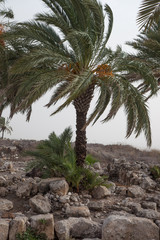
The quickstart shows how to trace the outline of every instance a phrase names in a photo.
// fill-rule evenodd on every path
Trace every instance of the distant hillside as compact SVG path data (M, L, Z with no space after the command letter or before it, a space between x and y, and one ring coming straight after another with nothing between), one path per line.
M156 164L160 165L160 151L156 150L147 151L143 150L140 150L129 145L122 145L120 144L112 145L92 144L88 144L87 147L87 152L92 155L98 159L102 162L102 165L110 162L115 158L125 158L130 161L141 161L145 162L150 165L154 165ZM16 147L17 151L20 153L26 150L28 150L35 149L37 145L40 141L32 140L20 140L0 139L0 147L2 148L3 146L7 148L8 147Z

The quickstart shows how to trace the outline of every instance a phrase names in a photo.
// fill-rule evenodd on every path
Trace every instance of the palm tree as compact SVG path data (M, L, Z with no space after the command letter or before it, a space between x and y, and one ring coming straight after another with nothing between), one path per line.
M128 42L126 43L131 46L136 50L136 54L134 56L136 59L147 64L147 66L151 68L155 77L160 78L160 18L158 22L153 24L151 28L146 32L145 31L140 33L134 41Z
M9 119L6 120L4 117L0 117L0 132L2 132L2 137L1 137L3 140L4 136L5 131L6 132L10 134L11 134L12 128L13 127L9 126Z
M0 0L0 15L1 19L0 24L0 97L1 95L0 102L1 103L0 110L0 118L5 107L6 98L4 94L6 86L7 86L9 81L8 77L9 61L8 54L7 50L9 50L5 47L5 43L3 37L5 30L10 26L9 19L13 19L14 17L13 11L10 9L5 7L5 0ZM7 17L8 21L6 24L5 20Z
M160 1L158 0L143 0L142 2L138 13L137 22L140 27L140 31L142 28L149 29L151 25L155 22L157 22L160 14Z
M42 0L50 10L50 12L39 14L38 13L34 21L21 23L17 25L8 33L8 37L12 37L17 41L32 43L32 49L27 49L23 57L18 60L11 70L11 74L13 81L8 91L8 95L11 100L11 116L19 111L27 114L27 121L30 117L32 104L36 101L49 90L53 88L53 93L47 107L52 106L64 98L64 102L52 113L55 114L72 103L76 111L76 133L75 150L78 164L83 165L86 154L86 127L91 122L95 123L105 111L109 103L111 104L111 109L103 121L103 123L113 118L121 106L124 105L126 116L127 114L127 138L134 132L137 136L144 131L149 146L151 143L151 132L147 105L145 101L146 95L142 94L148 90L150 95L154 94L157 88L157 84L150 70L143 64L139 64L133 60L118 47L114 52L109 48L105 48L111 33L113 24L113 15L110 7L106 4L104 10L108 17L108 28L106 33L104 22L105 18L102 5L96 0ZM95 108L88 119L87 115L93 95L97 89L99 94ZM135 85L128 78L128 73L134 73L140 75L142 84Z

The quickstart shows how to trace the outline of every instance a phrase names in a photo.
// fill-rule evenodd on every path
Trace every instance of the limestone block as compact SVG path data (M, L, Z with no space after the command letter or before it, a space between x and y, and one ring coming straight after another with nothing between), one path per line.
M68 239L72 237L73 238L83 239L84 238L101 238L101 224L100 224L89 219L83 218L82 217L78 218L73 218L71 217L66 220L62 220L55 223L55 230L59 240L64 240Z
M51 206L49 200L41 195L37 195L33 197L34 198L29 199L29 204L33 211L37 213L43 213L41 214L49 213L51 210Z
M136 212L136 216L141 217L142 217L155 220L160 220L160 212L154 211L156 210L148 209L142 209L142 208Z
M9 238L9 240L15 240L16 238L16 236L19 232L20 234L26 231L26 227L27 217L15 217L15 219L13 219L10 223Z
M2 176L0 176L0 187L3 187L7 186L7 182L5 178Z
M136 185L131 185L133 186L129 187L127 193L128 193L128 197L139 198L137 197L144 198L145 196L145 190L144 190L140 187Z
M148 219L135 217L133 216L127 216L111 215L107 218L106 218L103 224L102 229L102 240L125 240L123 239L132 240L149 240L153 239L155 240L159 240L159 229L156 224L152 221Z
M63 178L48 178L46 179L42 179L38 184L38 190L39 192L44 194L48 192L50 189L49 185L53 182L57 181L60 180L58 181L65 179Z
M25 197L29 197L31 193L32 185L32 183L30 182L25 182L19 185L17 190L16 191L16 196L21 197L19 198Z
M3 240L8 240L9 226L9 221L1 219L0 220L0 239Z
M53 214L39 214L41 215L36 215L31 217L30 219L31 223L31 227L35 229L40 233L45 233L45 236L46 234L48 240L50 240L54 239L54 221Z
M66 195L68 193L69 187L68 183L64 180L55 180L57 181L51 182L49 186L50 186L50 190L52 193L57 194L61 196Z
M96 199L101 199L106 197L107 196L111 195L111 192L104 186L97 186L99 187L95 187L92 192L92 197Z
M78 207L74 206L70 206L66 208L66 215L72 217L88 217L90 216L90 212L87 206L76 206Z
M146 177L141 179L140 185L142 188L147 190L148 189L155 189L156 184L157 183L148 176Z
M13 203L10 201L6 199L0 198L0 212L3 211L7 211L12 209L13 207Z
M0 187L0 197L5 197L6 196L8 192L7 188L4 187Z
M90 210L98 211L102 211L104 207L104 201L102 200L98 200L100 201L89 201L88 206Z

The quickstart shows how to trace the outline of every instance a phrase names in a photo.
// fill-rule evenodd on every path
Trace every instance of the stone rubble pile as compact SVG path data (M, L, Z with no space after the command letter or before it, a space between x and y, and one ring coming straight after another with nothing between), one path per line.
M95 164L94 171L109 173L109 188L102 186L95 187L91 192L87 191L83 191L79 193L71 192L69 188L68 184L64 178L56 178L42 179L38 177L25 177L24 170L21 176L16 175L20 168L14 168L14 162L10 167L6 168L10 174L6 175L0 176L0 240L16 240L17 233L24 233L29 225L41 233L45 233L49 240L55 239L64 240L72 239L95 240L134 240L160 240L160 182L157 178L155 182L150 174L150 169L148 165L142 162L129 162L124 159L114 159L102 170L100 164ZM28 205L24 212L15 212L14 202L9 197L13 196L21 201L26 201ZM4 164L0 165L0 170L4 169ZM11 167L12 171L9 170Z

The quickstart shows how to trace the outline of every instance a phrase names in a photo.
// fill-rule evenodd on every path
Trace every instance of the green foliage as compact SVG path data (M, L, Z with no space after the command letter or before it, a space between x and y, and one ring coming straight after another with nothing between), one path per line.
M153 174L154 179L160 178L160 167L158 166L154 166L150 169L152 176Z
M41 234L39 233L35 230L31 228L27 228L26 232L25 232L21 234L17 234L16 239L17 240L47 240L47 239L46 235L41 233Z
M72 151L70 144L72 133L71 128L66 128L63 133L59 136L57 136L54 132L49 135L49 139L47 140L42 141L37 147L36 151L26 151L25 154L28 155L35 157L36 160L32 162L28 165L28 169L30 168L37 167L41 169L43 173L44 177L51 176L49 177L54 176L60 173L61 175L63 174L62 170L64 165L67 160L69 155L71 155L70 151Z
M108 187L109 185L107 183L108 176L101 176L97 173L95 173L89 169L84 169L84 178L82 182L82 184L83 188L87 190L91 190L95 187L100 186L100 185Z
M85 164L90 166L94 166L92 165L97 162L99 161L91 155L89 154L88 154L85 159Z
M160 14L160 10L159 5L160 4L159 0L142 0L141 6L140 6L137 19L137 23L139 24L140 30L143 28L147 29L147 30L151 27L154 22L158 20Z
M6 132L9 134L11 134L12 130L13 131L11 126L9 126L9 120L7 117L7 121L4 117L0 117L0 131L2 134L2 140L4 136L5 131Z
M47 222L46 219L43 218L39 220L40 224L45 225L46 225Z
M45 13L37 14L33 21L21 23L12 27L6 34L6 38L16 39L17 42L29 43L31 47L26 49L25 53L14 65L10 70L10 76L14 77L14 80L7 91L7 96L10 100L11 108L11 116L19 111L27 114L27 121L30 117L32 104L42 96L49 90L53 89L53 93L47 107L52 106L62 99L63 101L59 107L52 113L55 114L74 102L78 97L85 96L85 92L93 85L99 92L98 98L94 109L86 123L84 123L85 127L91 122L95 123L107 109L107 113L104 122L108 121L115 117L120 107L124 105L127 118L127 138L134 132L137 138L143 130L148 143L146 144L151 145L151 131L146 100L146 91L151 95L155 94L157 87L157 82L149 68L142 62L140 63L134 60L119 47L114 51L106 47L107 42L111 34L113 23L113 13L109 6L105 4L104 11L101 3L97 0L90 1L86 0L63 1L61 0L54 1L48 0L42 0L49 10ZM140 81L135 84L129 74L134 74L140 76ZM106 12L108 27L105 26L105 14ZM83 101L80 104L83 109ZM85 138L83 145L87 143ZM58 28L58 33L54 30ZM108 112L109 105L111 107Z
M70 142L72 137L72 133L71 128L66 128L60 136L56 136L54 132L49 135L49 139L41 142L37 147L37 151L27 151L26 154L35 157L35 160L28 164L28 168L39 167L42 171L44 177L63 176L66 180L72 189L76 189L78 192L80 188L91 190L96 186L103 185L107 186L106 182L107 178L106 176L99 176L99 174L95 173L89 169L77 166L75 153L72 147ZM91 155L87 155L85 162L90 166L94 164L97 160L93 157Z

